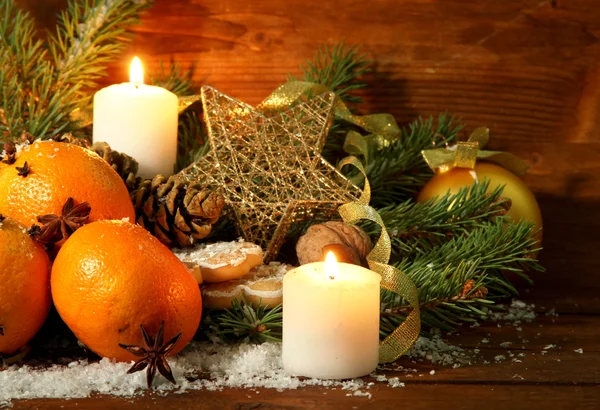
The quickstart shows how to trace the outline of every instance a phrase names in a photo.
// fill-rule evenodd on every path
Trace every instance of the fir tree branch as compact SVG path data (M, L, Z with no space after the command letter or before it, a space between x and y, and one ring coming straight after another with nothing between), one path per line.
M43 135L49 132L64 116L63 105L75 94L73 89L64 90L62 94L57 94L53 92L54 85L52 80L54 73L53 68L46 58L47 54L40 40L35 40L34 20L27 13L19 10L13 0L7 0L0 4L0 86L0 140L15 139L25 132L35 135ZM62 130L59 126L57 131Z
M511 283L505 276L505 272L511 272L529 281L527 272L544 270L531 255L538 249L533 235L534 224L523 221L517 224L507 224L504 218L498 218L495 222L472 230L468 235L458 236L440 246L433 248L427 253L412 255L395 264L395 267L410 277L417 287L422 311L423 326L450 330L462 322L467 322L486 317L486 309L494 299L504 298L518 293ZM401 322L408 307L402 299L388 291L382 291L382 303L384 307L385 326ZM464 290L468 284L468 292Z
M195 70L195 66L191 66L189 69L185 69L178 63L172 60L170 63L168 72L165 70L164 63L160 60L158 73L150 76L150 84L164 88L172 92L178 96L188 96L197 94L200 88L193 82L193 75Z
M28 14L18 9L14 0L0 2L0 116L0 140L16 140L24 131L36 137L52 137L68 131L74 131L80 126L71 116L75 109L84 109L92 96L87 92L98 84L96 80L105 74L103 64L114 59L125 47L124 41L131 37L126 28L138 21L139 13L151 4L149 0L70 0L68 8L59 15L59 26L55 35L50 37L47 45L39 40L35 40L34 23Z
M205 316L203 328L209 331L209 337L215 337L221 341L228 342L249 341L257 343L261 343L267 341L281 341L282 321L282 306L279 305L273 308L259 304L256 306L249 304L244 300L233 299L232 303L232 307L224 310L212 310Z
M50 37L49 44L50 53L56 68L55 79L57 90L67 87L77 87L79 100L76 104L80 107L85 106L89 99L88 90L97 86L97 80L105 74L105 64L114 60L117 55L121 53L132 36L127 30L130 26L139 22L139 13L151 5L152 0L115 0L111 1L101 0L70 0L67 9L59 13L58 24L56 34Z
M503 186L497 187L489 193L489 181L484 180L469 187L461 188L457 194L448 194L440 198L436 198L424 203L417 203L410 200L394 205L387 206L378 210L392 241L392 261L400 259L409 254L416 254L427 253L434 247L446 242L453 237L465 235L473 229L489 224L498 216L504 215L510 206L510 201L502 197ZM372 236L377 235L378 228L372 224L365 224L364 229Z
M210 147L200 115L191 109L182 114L179 119L178 138L178 152L176 161L175 172L177 172L196 162L207 153Z
M324 45L319 48L312 61L305 61L305 65L301 67L305 81L324 85L333 90L340 99L347 103L358 103L362 101L361 97L351 94L354 91L367 88L367 84L360 79L371 71L370 66L371 62L367 58L367 54L361 54L358 46L346 46L343 42L332 46ZM334 165L340 157L344 156L343 145L346 134L354 126L334 117L325 145L322 151L322 156ZM288 82L297 80L292 75L288 75Z
M371 71L369 67L371 63L367 58L366 54L360 54L360 49L356 46L347 46L342 42L331 47L324 45L320 47L312 61L305 61L305 66L301 66L304 76L304 81L325 85L334 92L342 101L350 103L357 103L362 101L360 97L350 94L354 91L366 88L366 84L360 81L360 78ZM294 81L295 77L288 75L288 81Z
M415 195L420 189L431 177L433 173L422 158L421 151L455 141L462 126L453 116L443 113L434 121L432 116L427 119L420 118L403 128L401 137L394 143L387 147L380 150L372 149L366 161L367 167L367 176L372 187L371 205L377 208L400 202Z

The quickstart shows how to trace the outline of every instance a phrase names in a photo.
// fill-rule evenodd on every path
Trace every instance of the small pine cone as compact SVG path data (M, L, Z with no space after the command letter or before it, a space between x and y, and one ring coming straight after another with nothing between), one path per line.
M137 223L153 233L161 242L170 247L176 246L185 247L193 245L195 241L206 237L211 231L212 225L219 220L225 201L221 194L211 189L198 184L187 185L181 182L175 183L175 177L167 178L159 174L153 180L143 180L131 194L137 217Z
M142 178L136 177L138 170L138 164L136 160L126 154L112 150L108 144L104 142L95 142L90 148L111 165L111 166L122 178L130 192L136 188L142 182Z

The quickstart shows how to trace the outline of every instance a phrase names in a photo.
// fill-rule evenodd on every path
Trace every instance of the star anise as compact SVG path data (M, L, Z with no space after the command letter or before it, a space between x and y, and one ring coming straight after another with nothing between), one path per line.
M31 170L31 169L29 166L27 160L22 167L16 167L17 172L18 170L18 175L20 176L27 177L29 174Z
M30 236L35 238L35 237L40 235L41 233L41 228L39 225L33 224L32 225L28 230L28 233Z
M91 208L88 202L84 202L75 206L73 198L69 197L63 206L60 216L52 214L38 216L37 220L43 224L38 234L34 234L37 241L44 244L55 243L67 238L76 230L80 227L88 220ZM30 232L36 228L31 227Z
M176 384L170 367L165 357L174 347L181 335L181 332L164 344L163 345L164 331L164 321L162 321L157 335L153 341L141 324L140 328L144 339L145 347L133 345L118 344L120 347L141 358L126 372L130 374L143 370L147 368L146 380L148 389L151 389L153 380L156 374L157 369L164 377L172 383Z

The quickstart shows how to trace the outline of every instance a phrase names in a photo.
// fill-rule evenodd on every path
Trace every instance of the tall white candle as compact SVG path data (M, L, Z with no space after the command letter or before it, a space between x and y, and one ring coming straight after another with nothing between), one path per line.
M362 267L344 263L337 263L335 259L324 262L317 262L303 265L287 273L283 281L283 362L284 370L291 375L331 379L341 379L359 377L373 372L378 364L379 343L380 275Z
M146 178L151 178L158 174L167 176L172 175L177 152L178 101L176 95L163 88L143 84L143 73L141 63L137 57L132 62L130 74L130 82L112 85L97 92L94 97L93 140L107 142L112 149L128 154L139 162L139 175Z

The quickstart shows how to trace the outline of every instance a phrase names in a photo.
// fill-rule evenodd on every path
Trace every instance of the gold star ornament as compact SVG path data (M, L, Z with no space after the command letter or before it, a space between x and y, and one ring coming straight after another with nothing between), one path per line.
M206 85L202 90L202 98L211 151L199 161L182 171L179 175L184 181L199 180L221 186L227 203L233 212L237 229L246 240L260 245L265 252L265 262L270 261L276 256L292 223L320 217L330 218L341 204L356 200L361 191L320 155L331 122L335 93L327 92L280 110L271 110L265 114Z

